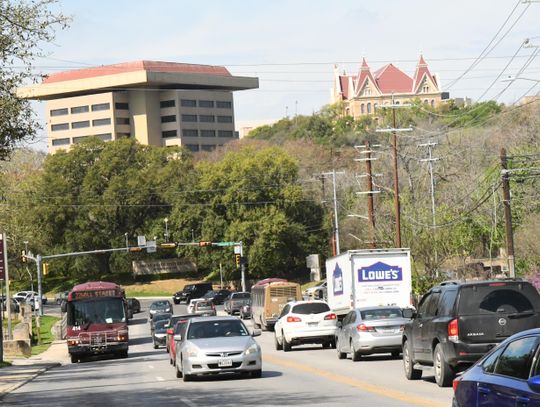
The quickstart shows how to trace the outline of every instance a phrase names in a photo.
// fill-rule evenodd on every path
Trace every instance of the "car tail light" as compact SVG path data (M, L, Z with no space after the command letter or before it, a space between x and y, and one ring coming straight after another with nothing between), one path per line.
M294 316L288 316L287 318L287 322L291 323L294 322L300 322L302 321L301 318Z
M454 319L448 323L448 340L455 343L459 341L459 336L458 319Z
M366 325L362 323L362 324L357 325L357 331L362 332L375 332L375 328L371 326Z
M508 285L506 283L502 282L499 282L495 283L491 283L487 286L495 287L504 286Z
M457 378L455 378L452 383L452 385L454 393L456 392L461 380L461 377Z
M336 314L332 313L329 314L324 317L324 320L336 320L337 317Z

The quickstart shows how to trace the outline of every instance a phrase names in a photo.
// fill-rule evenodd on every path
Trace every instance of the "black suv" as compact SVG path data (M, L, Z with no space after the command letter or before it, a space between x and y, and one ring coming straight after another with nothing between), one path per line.
M421 379L422 371L416 364L433 366L437 384L441 387L450 385L456 373L471 365L498 343L515 333L540 326L540 294L529 282L512 279L503 280L460 282L446 282L434 287L422 297L412 321L404 327L403 339L403 359L405 374L409 380Z
M187 303L192 299L201 297L209 291L212 290L212 283L198 283L196 284L189 284L185 286L183 290L176 293L173 297L174 304L178 304L184 301Z

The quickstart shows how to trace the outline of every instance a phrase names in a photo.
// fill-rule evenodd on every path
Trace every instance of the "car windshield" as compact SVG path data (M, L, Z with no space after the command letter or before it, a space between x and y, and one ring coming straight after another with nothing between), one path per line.
M167 308L171 305L166 301L158 301L160 302L155 302L151 304L151 309L158 309Z
M325 303L306 303L302 304L298 304L293 307L291 312L297 314L317 314L326 312L330 311L329 306Z
M361 317L364 320L374 320L381 319L398 318L402 318L402 312L400 308L392 308L388 309L386 308L384 309L373 309L360 311Z
M246 328L240 320L214 320L212 321L197 322L190 324L188 332L187 339L198 339L224 337L239 336L250 336Z
M166 320L160 320L155 323L155 332L158 333L164 333L166 332L166 328L165 325L166 325L168 321Z
M103 298L92 300L76 301L68 303L68 325L79 326L91 323L117 323L126 321L125 316L123 303L122 299L118 298L104 299Z
M212 306L210 302L198 302L197 304L196 302L195 308L198 310L205 310L212 309Z
M154 315L153 320L155 324L158 321L164 320L168 320L170 318L171 314L169 313L162 313Z
M464 315L473 314L485 314L518 313L528 311L533 311L540 308L538 296L533 287L527 284L520 290L517 285L505 285L505 283L493 283L499 285L490 285L463 287L460 294L459 313Z
M216 292L212 291L209 291L202 297L206 298L210 298L216 295Z
M232 298L235 299L249 299L251 297L250 294L251 293L235 293Z

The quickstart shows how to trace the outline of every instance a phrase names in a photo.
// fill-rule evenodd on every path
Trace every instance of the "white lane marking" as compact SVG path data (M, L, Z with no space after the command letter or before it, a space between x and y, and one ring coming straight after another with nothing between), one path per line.
M182 398L181 401L189 407L197 407L197 405L193 402L191 400L184 398Z
M147 366L151 369L154 369L154 366L153 365L149 365Z
M157 376L156 379L158 381L164 381L164 378L159 376Z

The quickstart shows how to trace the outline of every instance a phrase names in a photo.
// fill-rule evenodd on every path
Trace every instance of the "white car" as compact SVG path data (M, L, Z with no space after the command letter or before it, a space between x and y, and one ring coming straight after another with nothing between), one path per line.
M323 345L323 348L335 347L335 337L337 326L337 319L336 314L331 311L327 303L323 301L294 301L286 304L283 309L274 327L276 350L290 351L292 346L304 344L309 344L318 343Z
M195 299L191 299L187 307L187 313L190 314L194 313L195 309L195 304L198 302L202 301L206 301L206 299L202 298L197 298Z
M315 286L308 288L304 291L304 296L308 299L326 299L327 288L327 284L326 280L320 282Z

